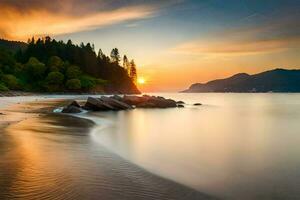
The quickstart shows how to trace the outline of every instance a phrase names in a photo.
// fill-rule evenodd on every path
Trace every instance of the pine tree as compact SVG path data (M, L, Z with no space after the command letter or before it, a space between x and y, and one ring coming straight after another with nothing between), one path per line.
M101 49L99 49L97 57L102 60L105 58L105 55Z
M119 64L120 60L120 56L119 51L117 48L113 48L115 49L112 49L111 53L110 57L111 55L111 59L113 63L118 64Z
M130 72L130 64L128 59L126 55L124 55L123 60L123 67L129 75Z
M130 71L129 75L133 82L136 83L137 81L137 72L136 65L134 61L135 60L131 60L130 65Z

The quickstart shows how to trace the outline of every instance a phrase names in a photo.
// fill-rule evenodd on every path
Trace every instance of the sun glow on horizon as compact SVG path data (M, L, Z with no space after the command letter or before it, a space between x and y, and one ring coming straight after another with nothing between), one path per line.
M140 85L144 85L146 82L145 78L141 77L139 79L138 77L137 83Z

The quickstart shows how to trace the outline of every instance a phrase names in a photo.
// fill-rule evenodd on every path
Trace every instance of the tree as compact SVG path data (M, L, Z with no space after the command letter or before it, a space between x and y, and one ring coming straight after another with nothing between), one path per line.
M49 58L48 61L47 65L50 69L50 71L60 71L62 72L64 67L64 63L60 57L56 56L53 56Z
M43 86L47 88L47 91L51 92L55 92L62 91L62 87L64 79L64 75L62 73L58 72L51 72L47 75L46 80L46 84Z
M12 90L16 90L20 89L19 81L18 80L14 75L6 74L7 75L2 75L2 78L1 79L6 86L10 89Z
M27 74L30 78L29 80L33 81L36 80L41 80L45 74L46 68L45 64L41 63L37 58L33 57L31 57L25 65L25 67Z
M2 83L0 83L0 91L4 92L5 91L9 91L9 89Z
M130 63L126 55L124 55L123 60L123 67L126 71L129 75L130 69Z
M62 84L64 80L64 75L62 73L58 72L50 72L47 77L46 80L48 84L53 85L62 85Z
M67 68L66 73L66 77L69 79L75 79L79 78L79 77L81 74L82 73L79 67L74 65L71 65L71 66Z
M133 82L136 83L137 79L137 74L136 65L134 61L135 60L131 60L130 65L130 71L129 75Z
M101 49L99 49L98 53L97 58L102 60L106 57L104 53L103 53Z
M69 90L77 90L81 89L81 81L78 79L71 79L67 81L66 86Z
M121 56L120 58L119 50L117 48L113 48L115 49L112 49L111 54L110 54L112 62L116 64L119 64L120 60Z

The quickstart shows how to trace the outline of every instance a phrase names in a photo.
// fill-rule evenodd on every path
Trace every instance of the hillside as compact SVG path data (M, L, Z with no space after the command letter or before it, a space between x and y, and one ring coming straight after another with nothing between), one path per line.
M135 84L136 76L137 78L136 66L133 60L131 62L127 61L126 68L121 67L120 60L121 57L117 48L112 49L110 57L105 55L100 49L97 55L93 45L89 43L77 45L70 40L66 43L62 41L57 41L48 37L36 39L33 38L27 43L3 40L0 41L0 91L15 90L34 92L61 92L84 93L123 93L125 94L140 93Z
M275 70L266 71L258 74L251 75L244 73L237 74L231 77L223 79L215 80L202 84L203 83L198 83L191 85L189 89L182 91L187 93L189 92L193 93L202 92L300 92L300 70L273 69Z
M13 52L16 52L21 49L21 50L25 50L27 46L27 43L16 41L9 41L4 39L0 39L0 49L3 48L1 49L6 49Z

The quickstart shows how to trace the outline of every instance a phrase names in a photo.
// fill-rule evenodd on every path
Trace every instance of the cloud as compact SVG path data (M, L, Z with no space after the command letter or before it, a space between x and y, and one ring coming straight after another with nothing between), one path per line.
M151 0L146 3L142 3L145 1L122 1L114 0L110 1L96 0L91 0L87 2L86 0L55 0L47 1L29 0L25 1L15 0L2 0L0 3L0 37L11 39L25 40L32 36L55 35L75 32L96 29L105 26L133 20L137 20L155 16L160 8L161 8L175 2L174 1L168 0L161 4L157 1Z
M291 12L287 15L283 16L281 15L274 18L270 16L268 17L255 14L250 16L253 24L242 27L228 29L210 34L210 35L203 38L199 38L194 40L179 44L170 50L173 52L194 55L217 55L236 56L252 54L258 54L274 52L288 50L286 49L300 48L300 20L299 22L300 15L299 13Z
M174 52L187 54L206 55L218 55L237 56L249 54L253 54L268 53L272 52L281 51L293 48L300 48L300 38L289 38L285 39L262 40L250 41L209 41L195 41L183 44L181 44L171 50Z

